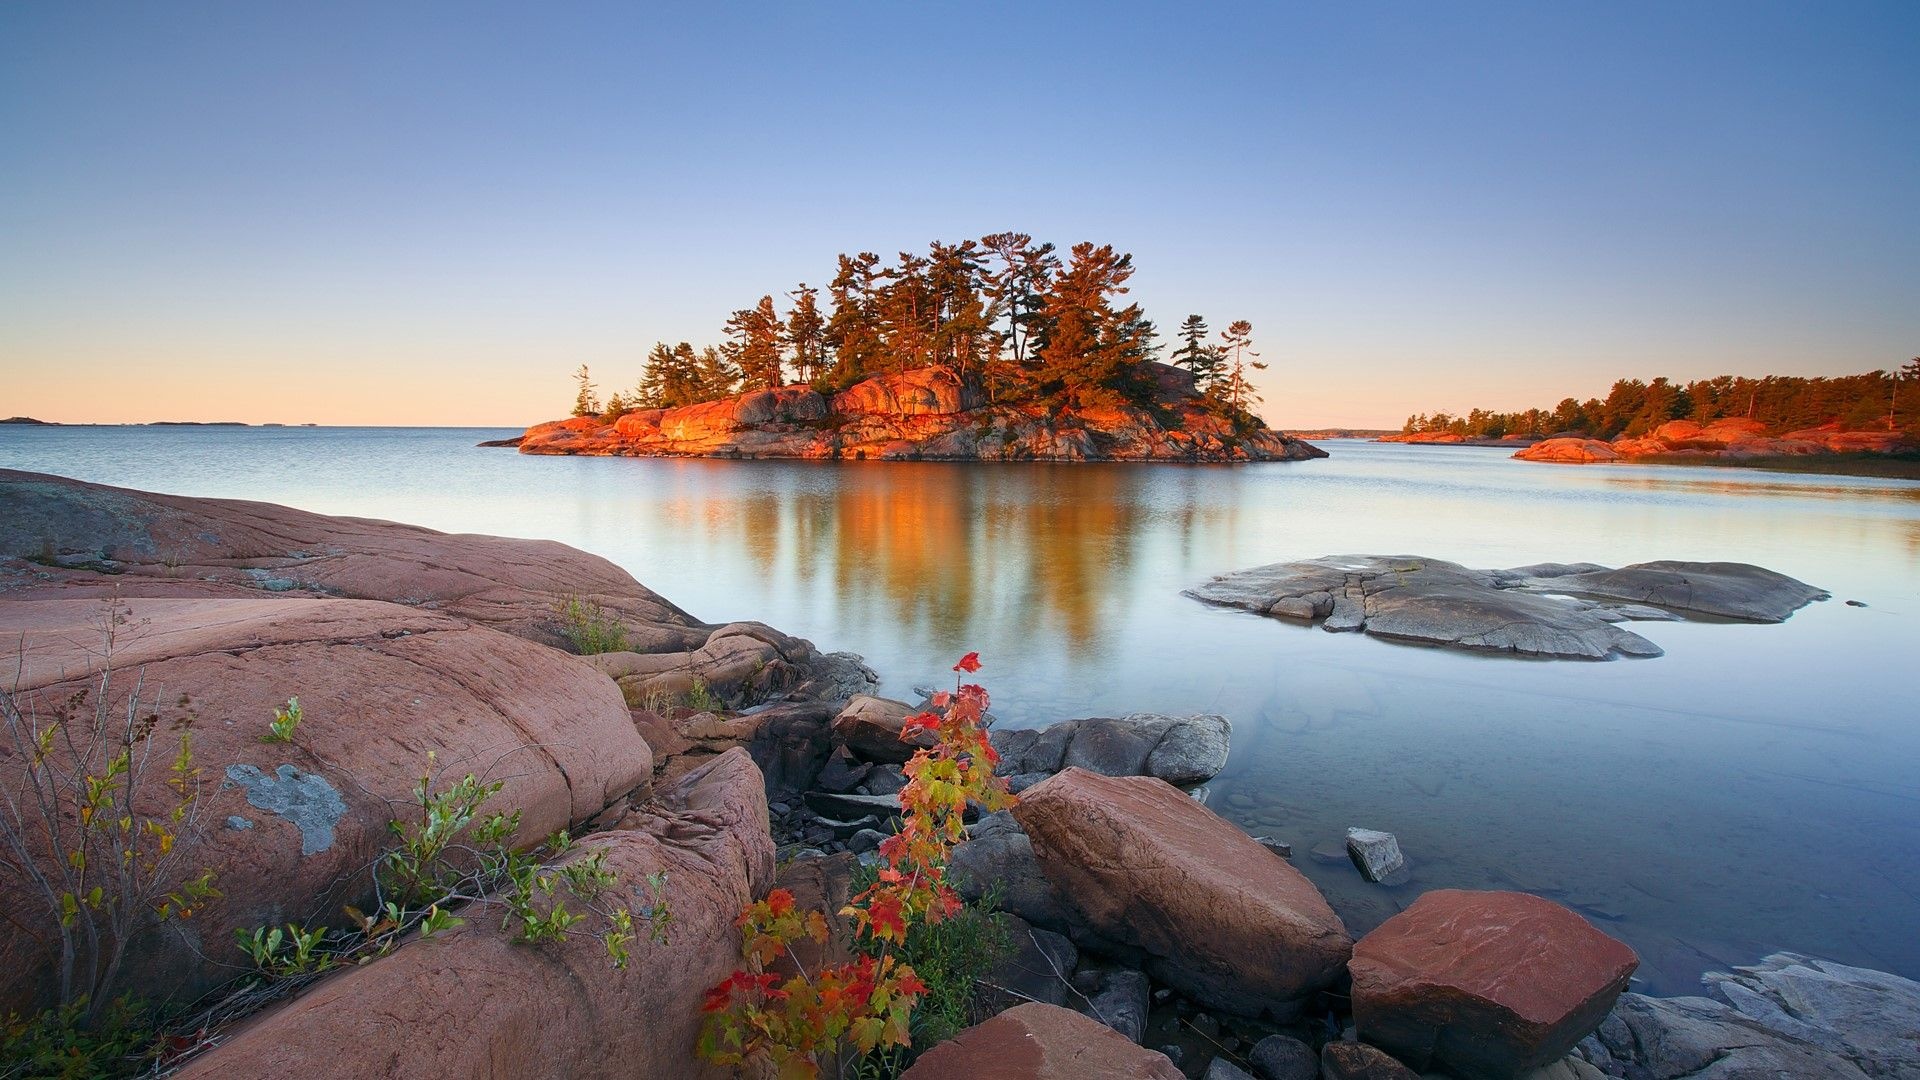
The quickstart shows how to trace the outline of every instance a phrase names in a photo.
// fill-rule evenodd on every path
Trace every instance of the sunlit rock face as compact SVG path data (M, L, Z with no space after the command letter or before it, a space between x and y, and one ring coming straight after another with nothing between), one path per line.
M1611 462L1669 455L1684 455L1734 459L1864 452L1887 453L1903 449L1908 444L1900 433L1884 431L1851 431L1836 423L1769 436L1763 423L1742 417L1722 418L1705 425L1689 420L1668 421L1642 436L1622 436L1610 442L1580 437L1550 438L1514 453L1515 459L1576 464Z
M520 440L519 449L528 454L626 456L696 456L851 460L1244 461L1302 460L1326 455L1315 446L1267 428L1240 431L1205 407L1184 370L1149 364L1158 393L1154 408L1107 406L1064 411L1036 405L995 405L941 369L929 368L870 378L828 399L808 386L786 386L683 407L630 412L611 421L588 416L536 425Z

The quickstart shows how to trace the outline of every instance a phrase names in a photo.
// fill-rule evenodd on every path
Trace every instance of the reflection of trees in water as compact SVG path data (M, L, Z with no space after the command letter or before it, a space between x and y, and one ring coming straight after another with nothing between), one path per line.
M685 477L657 506L662 519L689 542L736 551L744 566L838 624L880 627L942 655L955 649L1069 650L1083 660L1105 651L1114 621L1125 616L1138 560L1171 559L1185 566L1213 534L1231 533L1238 512L1234 496L1216 489L1236 478L1218 471L1145 466L1065 465L974 466L933 463L749 466L727 463L725 475L703 470Z

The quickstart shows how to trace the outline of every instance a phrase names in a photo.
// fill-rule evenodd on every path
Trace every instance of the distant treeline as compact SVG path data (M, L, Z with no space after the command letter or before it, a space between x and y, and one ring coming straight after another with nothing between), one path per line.
M637 386L601 400L586 367L577 372L576 416L692 404L750 390L804 383L835 392L873 375L931 367L944 368L970 389L995 402L1043 401L1069 407L1148 403L1154 399L1156 382L1143 365L1159 357L1158 330L1137 303L1121 303L1134 270L1132 258L1109 245L1077 244L1062 258L1051 243L1037 243L1026 233L1001 233L957 243L933 242L925 255L903 252L889 264L872 252L839 256L837 271L824 291L803 282L787 293L784 314L771 293L730 315L720 345L655 344ZM1265 367L1252 347L1250 322L1234 321L1215 339L1201 315L1190 315L1181 325L1170 361L1193 373L1197 386L1222 413L1248 421L1258 396L1248 381L1248 371Z
M1703 424L1727 417L1751 417L1776 434L1837 422L1852 430L1901 430L1920 435L1920 357L1897 370L1836 377L1769 376L1754 378L1725 375L1678 385L1665 378L1615 381L1606 399L1565 399L1553 408L1504 413L1475 408L1463 417L1440 413L1410 416L1402 430L1408 433L1453 433L1470 437L1499 438L1511 435L1582 434L1599 439L1642 435L1670 420L1689 419Z

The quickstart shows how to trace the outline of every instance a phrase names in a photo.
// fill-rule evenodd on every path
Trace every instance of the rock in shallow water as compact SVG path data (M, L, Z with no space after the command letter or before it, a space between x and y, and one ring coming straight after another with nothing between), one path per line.
M1630 948L1594 929L1577 914L1553 902L1522 893L1437 890L1428 893L1358 942L1350 965L1354 1019L1360 1038L1388 1049L1414 1067L1434 1065L1472 1080L1507 1080L1561 1058L1600 1023L1619 996L1639 961Z
M1406 861L1393 834L1364 828L1349 828L1345 842L1347 854L1355 866L1368 881L1376 883L1396 884L1405 879Z
M1220 575L1185 594L1208 603L1304 621L1322 620L1326 630L1358 630L1389 639L1548 658L1605 660L1614 656L1658 656L1661 650L1645 637L1616 625L1622 621L1668 614L1701 615L1755 622L1780 622L1806 603L1829 598L1826 592L1775 572L1743 563L1654 561L1615 570L1591 564L1541 564L1509 570L1479 570L1420 556L1344 555L1258 567Z
M1201 1004L1250 1015L1267 1010L1286 1016L1305 998L1332 983L1352 948L1347 931L1316 888L1286 861L1275 858L1252 838L1163 782L1147 777L1108 778L1072 768L1029 790L1013 810L1046 877L1083 925L1100 935L1145 953L1147 970Z

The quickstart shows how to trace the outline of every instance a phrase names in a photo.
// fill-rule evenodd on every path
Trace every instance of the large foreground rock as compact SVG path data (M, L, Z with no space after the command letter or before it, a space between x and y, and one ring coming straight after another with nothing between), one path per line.
M770 884L774 865L761 778L744 749L735 749L696 771L612 831L582 840L583 849L606 851L606 866L619 874L619 900L644 902L636 887L649 873L665 873L672 918L667 944L638 940L626 971L613 970L602 945L588 936L536 947L514 943L491 910L470 910L465 925L406 945L388 957L330 978L310 992L246 1023L223 1044L192 1062L179 1075L186 1078L253 1078L318 1074L346 1077L681 1078L725 1075L723 1070L704 1067L693 1056L703 994L739 962L735 916Z
M1366 936L1355 947L1351 962L1353 1015L1359 1038L1384 1048L1415 1068L1439 1067L1472 1080L1507 1080L1560 1059L1601 1022L1625 987L1639 960L1629 947L1595 930L1574 911L1525 893L1434 890Z
M902 1080L1177 1080L1184 1080L1181 1071L1162 1053L1140 1047L1104 1025L1069 1009L1038 1002L1012 1008L927 1051L902 1076Z
M523 810L521 837L526 842L590 820L649 782L653 760L615 686L567 654L439 613L362 599L131 599L119 603L108 711L124 718L128 696L140 686L140 715L157 717L156 760L136 794L137 804L156 814L170 806L165 790L180 725L190 730L204 788L171 885L211 868L225 897L185 922L135 938L122 988L154 1001L188 999L230 977L244 958L234 946L234 930L287 923L342 924L342 904L367 905L372 884L369 866L394 841L388 823L409 814L412 786L431 765L440 786L471 773L506 784L490 807ZM104 656L102 629L113 606L103 599L0 600L0 637L21 649L15 696L43 716L72 701L91 718ZM0 933L0 1011L44 1006L49 992L48 913L11 874L0 876L0 909L42 934ZM289 743L262 743L275 710L297 695L304 715ZM19 759L0 756L0 791L23 798Z
M1655 561L1617 569L1591 564L1543 564L1504 570L1482 570L1420 556L1342 555L1258 567L1220 575L1185 594L1205 602L1298 621L1319 622L1328 630L1357 630L1388 639L1536 657L1590 660L1661 655L1659 646L1618 623L1701 615L1755 622L1780 622L1804 604L1829 597L1823 590L1748 563Z
M1351 951L1351 938L1316 888L1288 863L1169 784L1149 777L1106 777L1073 767L1027 790L1012 813L1024 829L1043 872L1083 925L1099 936L1141 953L1148 971L1206 1006L1244 1014L1291 1014L1302 1001L1333 982Z
M852 656L820 653L810 643L749 622L716 626L698 621L607 560L553 541L452 534L392 522L322 515L266 503L157 494L0 469L0 600L98 596L221 598L273 596L380 600L439 613L569 650L564 612L569 606L622 628L632 651L651 672L672 672L660 685L670 694L683 694L699 676L715 694L736 705L770 696L838 700L870 688L878 680Z

